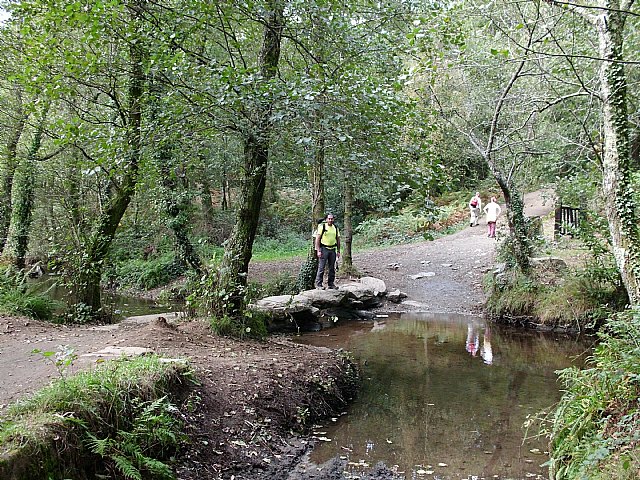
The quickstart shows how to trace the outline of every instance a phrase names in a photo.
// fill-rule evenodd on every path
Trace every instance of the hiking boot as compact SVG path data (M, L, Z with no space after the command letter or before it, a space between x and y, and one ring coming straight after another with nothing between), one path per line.
M339 288L335 285L330 285L329 284L328 289L337 289Z
M324 288L322 284L316 284L315 288L321 290Z

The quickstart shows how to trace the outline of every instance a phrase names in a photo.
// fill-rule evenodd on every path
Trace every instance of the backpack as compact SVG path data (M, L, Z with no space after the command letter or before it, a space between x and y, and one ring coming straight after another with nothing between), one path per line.
M470 205L473 207L477 207L478 203L478 202L476 197L475 197L471 200Z

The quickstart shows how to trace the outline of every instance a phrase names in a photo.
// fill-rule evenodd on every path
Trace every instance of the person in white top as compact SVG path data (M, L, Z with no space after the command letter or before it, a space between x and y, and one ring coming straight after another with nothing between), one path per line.
M470 215L470 226L472 227L478 225L480 215L482 207L482 203L479 192L476 192L474 196L470 199L469 203Z
M491 197L491 201L484 207L484 211L486 215L486 217L488 228L488 237L495 238L495 228L497 219L501 212L501 208L496 202L496 197Z

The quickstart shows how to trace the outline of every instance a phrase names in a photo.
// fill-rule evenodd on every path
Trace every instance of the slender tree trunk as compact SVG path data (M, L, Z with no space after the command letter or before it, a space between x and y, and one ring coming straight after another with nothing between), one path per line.
M314 154L313 161L309 169L309 184L311 192L312 208L312 232L317 226L318 220L325 217L326 213L325 208L325 184L324 179L325 157L324 139L320 138L316 143L316 148Z
M142 101L145 79L143 68L143 54L138 45L132 44L130 48L130 81L128 91L127 133L127 155L121 184L109 197L104 209L97 220L95 228L86 246L86 251L79 273L79 288L77 296L78 302L89 307L93 315L97 316L101 315L101 296L100 285L104 262L120 222L134 194L138 179L141 150L141 137Z
M0 254L3 253L7 240L11 219L12 203L11 199L15 172L18 165L17 152L17 147L25 127L27 116L24 112L22 106L22 99L20 90L15 88L17 103L15 114L16 121L9 134L6 146L5 159L4 165L2 165L0 185Z
M225 170L222 177L222 193L221 210L229 210L231 202L230 201L230 192L228 176Z
M353 271L352 251L353 229L352 224L353 202L353 187L347 173L345 171L344 178L345 178L344 185L344 222L341 235L342 263L342 270L346 273L352 273Z
M211 195L211 185L207 176L203 174L203 177L200 181L200 189L201 193L200 196L202 208L202 213L206 230L209 235L214 231L215 225L214 207Z
M34 195L38 153L40 149L48 107L46 107L34 133L30 147L26 157L20 162L16 171L11 195L12 203L10 225L2 257L10 260L17 268L21 269L25 268L28 244L33 215Z
M249 113L254 122L253 130L247 133L244 140L244 175L236 224L225 248L225 252L219 270L218 293L228 299L221 307L220 313L235 316L239 314L243 307L244 292L247 282L247 274L257 227L266 181L271 130L270 116L273 102L269 99ZM264 21L263 43L258 58L258 66L263 80L269 80L275 77L278 67L284 18L284 4L279 0L268 0Z
M600 86L603 105L603 129L604 145L603 168L603 192L606 214L608 219L614 254L622 279L632 305L638 305L640 301L640 238L638 228L638 215L635 207L631 166L631 149L627 108L627 91L623 60L623 33L627 10L633 2L603 1L604 8L596 19L595 24L598 34L600 57L604 59L600 69Z

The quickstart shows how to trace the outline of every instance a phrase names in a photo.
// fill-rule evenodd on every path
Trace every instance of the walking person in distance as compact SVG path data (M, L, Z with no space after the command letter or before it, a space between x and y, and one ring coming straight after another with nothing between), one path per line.
M501 212L501 208L496 201L496 197L491 197L491 201L484 207L484 211L486 215L487 222L488 228L488 238L495 238L495 231L496 223L497 219Z
M482 203L479 192L476 192L474 196L470 199L469 203L470 215L470 227L476 226L479 224L479 220L480 214L482 210Z

